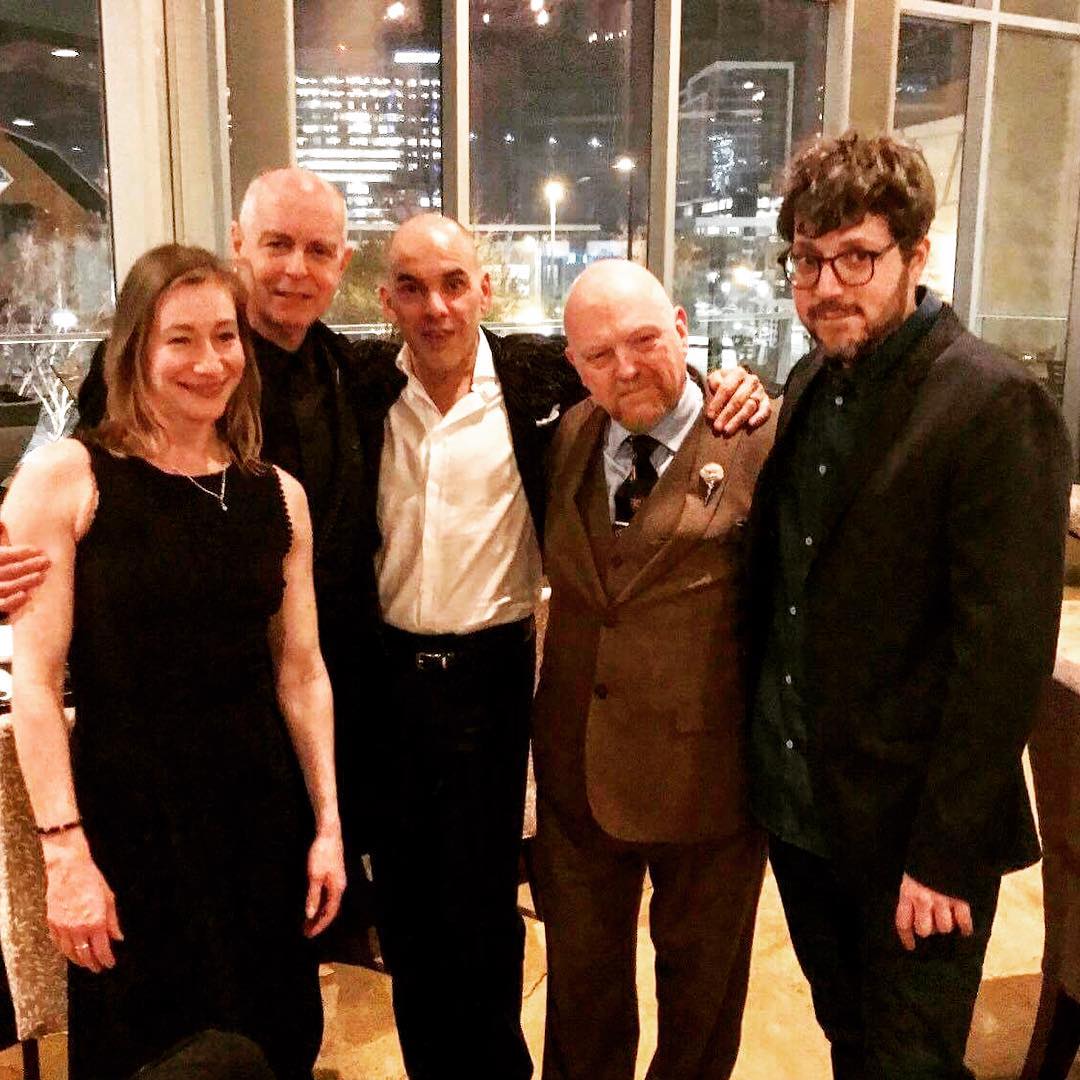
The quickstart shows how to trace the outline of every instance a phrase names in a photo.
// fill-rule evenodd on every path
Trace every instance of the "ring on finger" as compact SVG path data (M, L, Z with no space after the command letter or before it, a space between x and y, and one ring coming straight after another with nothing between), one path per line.
M75 946L75 951L82 952L89 951L91 947L89 943L83 943Z

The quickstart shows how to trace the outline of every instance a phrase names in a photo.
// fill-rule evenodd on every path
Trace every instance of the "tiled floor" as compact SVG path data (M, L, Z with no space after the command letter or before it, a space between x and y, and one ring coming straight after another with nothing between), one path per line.
M1026 1050L1039 992L1039 969L1043 940L1040 871L1036 866L1005 879L969 1044L968 1059L979 1080L1012 1080L1018 1075ZM826 1045L814 1021L807 987L795 963L773 881L768 876L759 910L742 1047L733 1080L826 1080L830 1076ZM323 983L328 1028L317 1075L318 1080L404 1080L394 1029L387 978L365 970L341 967L327 970ZM528 919L523 1022L534 1060L539 1061L542 1049L545 995L544 937L542 924ZM655 1042L656 1028L652 951L648 940L646 908L642 909L638 950L641 1029L638 1077L643 1077ZM1060 650L1080 661L1080 591L1070 592L1063 614ZM45 1080L63 1080L64 1038L47 1039L42 1055ZM0 1080L13 1080L21 1075L17 1050L0 1054ZM1080 1080L1080 1063L1070 1074L1070 1080ZM523 906L528 906L527 890L523 890Z
M759 912L743 1041L733 1080L828 1080L827 1047L814 1022L807 988L798 970L787 936L774 884L768 876ZM1022 1065L1039 991L1039 964L1042 947L1041 883L1037 867L1006 878L969 1046L969 1061L980 1080L1013 1080ZM387 978L361 969L340 967L329 970L322 981L328 1028L316 1080L404 1080L393 1024ZM523 1020L533 1059L539 1062L543 1037L545 975L542 925L528 919ZM651 949L648 940L646 911L643 906L638 952L642 1031L637 1077L643 1077L657 1036ZM42 1056L45 1080L64 1080L64 1038L47 1039ZM14 1080L21 1075L16 1050L0 1054L0 1080ZM1069 1080L1080 1080L1080 1066L1076 1067Z
M787 937L775 885L768 877L759 913L741 1054L733 1080L826 1080L830 1075L826 1045L814 1021L807 988L799 972ZM969 1047L969 1061L980 1080L1005 1080L1016 1077L1023 1061L1039 991L1039 964L1042 948L1041 884L1038 867L1009 877L1005 883ZM323 982L330 1026L320 1062L319 1080L401 1080L404 1076L395 1040L386 981L381 976L355 969L339 968ZM543 1041L544 987L543 925L528 921L524 1015L526 1035L535 1060L539 1061ZM637 1077L643 1077L657 1036L651 949L648 941L646 912L643 906L638 950L640 1003L642 1032ZM1079 1067L1075 1068L1070 1080L1080 1080Z

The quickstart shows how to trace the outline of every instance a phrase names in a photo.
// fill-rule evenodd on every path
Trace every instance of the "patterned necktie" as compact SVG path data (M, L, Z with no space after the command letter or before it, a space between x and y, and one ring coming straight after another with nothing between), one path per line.
M615 507L614 528L619 530L627 526L644 500L650 493L658 478L657 472L651 461L651 454L661 444L654 438L648 434L630 435L633 458L632 466L628 476L616 490L614 498Z

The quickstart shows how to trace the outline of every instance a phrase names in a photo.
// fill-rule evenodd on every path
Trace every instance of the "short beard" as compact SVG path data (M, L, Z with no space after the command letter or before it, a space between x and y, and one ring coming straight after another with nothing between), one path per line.
M872 353L906 321L906 301L909 289L910 267L906 266L892 298L892 303L886 312L881 322L868 328L865 336L858 340L830 349L825 346L815 337L825 359L837 360L845 367L853 366L857 361Z

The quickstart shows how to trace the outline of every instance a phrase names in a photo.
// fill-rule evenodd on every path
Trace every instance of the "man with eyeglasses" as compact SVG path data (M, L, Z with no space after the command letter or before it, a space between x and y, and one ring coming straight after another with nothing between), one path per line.
M790 246L782 260L799 316L817 343L788 378L774 449L761 474L752 510L751 551L756 675L749 739L752 806L770 834L770 857L799 961L811 987L817 1017L830 1042L836 1080L948 1080L971 1076L962 1061L1002 874L1034 862L1039 852L1020 760L1041 687L1052 669L1058 625L1071 454L1062 419L1041 386L1003 353L966 332L953 311L917 282L926 264L935 205L933 181L921 153L890 138L849 135L819 141L790 163L777 227Z

